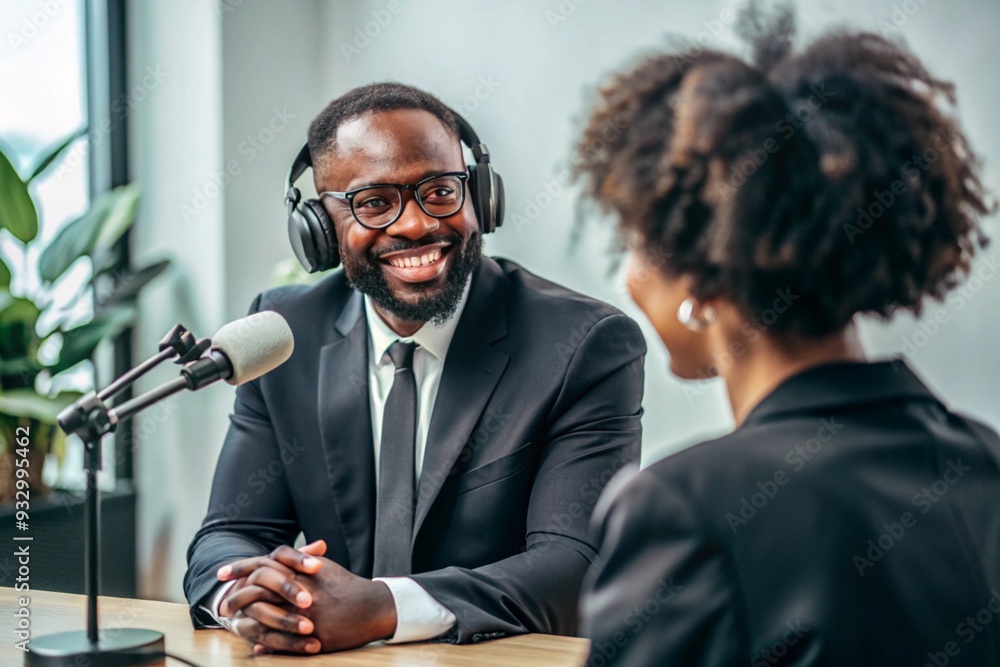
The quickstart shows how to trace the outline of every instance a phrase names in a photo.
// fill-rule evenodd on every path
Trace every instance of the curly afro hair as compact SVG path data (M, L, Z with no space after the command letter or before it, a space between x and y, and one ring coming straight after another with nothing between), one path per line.
M739 18L738 30L751 41L754 56L750 62L728 54L699 48L647 55L602 87L575 152L574 172L590 198L618 219L621 236L667 260L665 274L690 276L697 299L726 298L750 320L771 305L777 290L788 290L800 298L773 326L773 332L818 337L842 331L858 312L886 317L903 308L920 314L925 295L939 300L963 278L976 251L987 244L977 221L997 208L979 179L980 164L955 120L941 108L955 103L953 85L932 76L915 56L900 45L868 32L838 32L822 37L797 54L791 50L795 19L787 10L765 21L754 7Z

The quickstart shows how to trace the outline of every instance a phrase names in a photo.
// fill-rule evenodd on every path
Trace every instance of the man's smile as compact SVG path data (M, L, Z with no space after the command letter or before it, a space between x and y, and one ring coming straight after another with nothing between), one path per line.
M412 283L426 282L435 279L445 272L448 256L453 246L451 242L440 242L388 253L379 257L379 261L391 275L405 282Z

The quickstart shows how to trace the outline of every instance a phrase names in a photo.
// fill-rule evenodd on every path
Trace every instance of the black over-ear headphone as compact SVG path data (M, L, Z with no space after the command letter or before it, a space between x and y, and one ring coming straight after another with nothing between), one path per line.
M304 268L310 273L332 269L340 264L339 247L334 228L321 202L316 199L303 200L300 191L294 184L313 163L306 143L295 157L287 178L285 201L288 214L288 234L294 253ZM480 139L470 124L458 114L452 111L459 128L460 140L471 149L474 161L469 167L468 195L472 197L473 206L482 233L490 233L502 225L504 214L504 190L502 178L491 166L489 149Z

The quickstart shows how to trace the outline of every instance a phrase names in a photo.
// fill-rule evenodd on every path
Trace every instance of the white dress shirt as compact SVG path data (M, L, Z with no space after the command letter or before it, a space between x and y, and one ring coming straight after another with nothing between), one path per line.
M458 322L468 297L471 280L466 286L455 314L441 325L427 323L411 336L402 338L392 330L376 312L370 298L366 294L364 301L369 333L368 356L369 397L375 460L376 488L378 479L383 412L395 375L395 368L387 353L389 347L398 340L417 343L412 363L417 389L417 422L415 448L415 484L419 483L429 427L447 353ZM457 620L454 614L436 600L410 577L375 578L387 586L395 603L397 619L396 633L386 642L397 643L426 640L439 636L452 628ZM235 582L227 582L218 589L210 609L204 608L224 627L230 627L229 619L221 617L219 607L226 593Z

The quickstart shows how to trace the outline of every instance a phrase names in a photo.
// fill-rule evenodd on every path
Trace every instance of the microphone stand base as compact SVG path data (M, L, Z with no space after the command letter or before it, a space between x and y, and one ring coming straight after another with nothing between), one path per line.
M85 630L45 635L31 640L29 652L25 655L24 666L29 667L78 667L83 664L92 667L126 667L164 664L165 647L163 634L152 630L129 628L118 628L99 632L98 643L91 642Z

